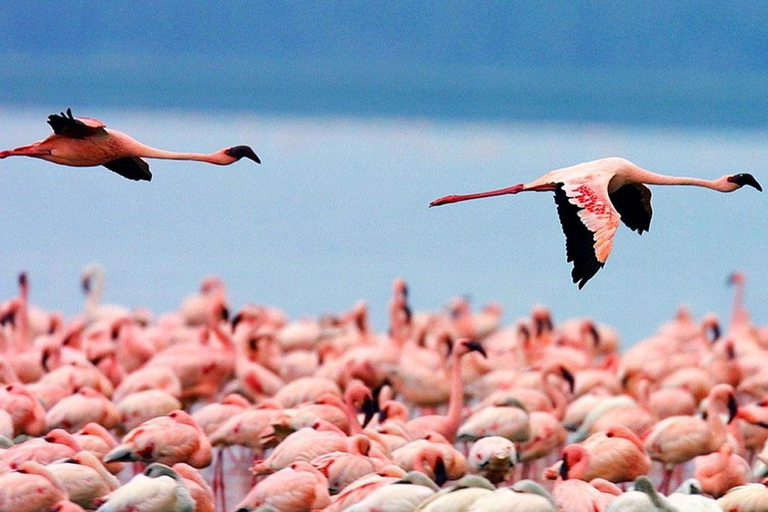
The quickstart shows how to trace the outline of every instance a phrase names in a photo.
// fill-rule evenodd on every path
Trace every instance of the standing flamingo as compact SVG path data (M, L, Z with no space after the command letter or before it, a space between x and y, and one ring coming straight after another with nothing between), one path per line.
M660 175L646 170L624 159L615 157L601 159L551 171L531 182L486 192L463 195L451 195L439 198L430 203L430 207L467 200L529 191L544 192L554 192L560 221L566 238L567 261L574 263L572 279L581 288L603 267L612 249L614 234L621 220L631 229L641 234L649 229L652 214L651 203L651 191L644 185L689 185L703 187L722 192L732 192L747 184L762 192L762 187L751 174L726 175L714 180Z
M707 399L707 420L694 416L672 416L657 423L644 437L644 446L651 459L664 463L666 471L659 489L663 492L667 492L674 467L701 455L717 452L726 440L726 427L720 417L720 410L727 407L729 413L728 424L735 416L738 410L733 388L727 384L717 384L710 392Z
M90 118L74 118L69 108L66 113L55 114L48 117L48 123L55 133L45 139L26 146L0 152L0 160L9 156L26 156L38 158L59 164L78 167L95 166L102 165L128 179L150 181L152 176L148 164L140 157L177 160L190 160L206 162L218 165L228 165L245 157L261 164L259 157L247 146L237 146L226 148L210 154L182 153L161 150L147 146L120 132L106 128L103 122Z

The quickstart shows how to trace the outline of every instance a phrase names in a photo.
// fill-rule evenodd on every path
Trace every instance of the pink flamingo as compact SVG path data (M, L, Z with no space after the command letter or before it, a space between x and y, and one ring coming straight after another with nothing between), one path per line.
M434 415L421 416L410 421L406 424L406 428L413 438L418 438L429 432L437 432L446 437L449 441L453 440L460 425L463 406L463 385L461 373L461 357L475 350L486 357L484 349L478 342L464 339L458 342L451 354L451 387L448 414L444 416Z
M732 192L747 184L762 192L762 187L751 174L726 175L714 180L667 176L649 172L622 158L604 158L549 172L532 182L486 192L463 195L451 195L439 198L430 203L430 207L462 201L527 191L554 192L560 219L566 238L567 259L575 264L572 273L573 282L578 284L580 288L603 267L612 249L614 234L621 220L631 229L641 234L649 229L652 214L651 203L651 191L644 185L689 185L702 187L722 192Z
M642 442L631 430L621 426L617 426L610 429L604 434L600 433L592 436L583 443L568 445L562 450L562 463L559 468L559 473L564 479L573 478L590 481L596 478L600 478L616 483L632 481L639 476L647 474L651 467L651 460L645 452Z
M211 489L205 481L198 470L185 463L176 463L171 468L183 479L184 483L188 489L192 498L195 503L195 512L215 512L215 508L213 496ZM222 510L227 510L225 505Z
M14 431L17 435L22 433L34 436L42 434L45 429L46 422L45 418L46 414L44 409L33 394L22 383L14 383L6 386L0 390L0 408L10 413L13 420Z
M434 481L440 485L447 480L457 480L467 473L468 467L467 461L463 454L457 450L442 436L436 433L430 433L425 438L410 443L392 452L392 460L405 470L416 470L428 475Z
M664 463L666 471L660 489L663 493L668 491L673 469L676 465L686 462L697 456L717 452L726 440L726 428L720 417L720 409L727 407L729 414L729 424L737 412L737 405L732 387L727 384L718 384L711 389L707 401L707 420L694 416L672 416L657 423L646 436L644 442L645 449L652 459Z
M54 461L64 458L69 458L82 449L72 435L61 429L54 429L43 437L30 439L22 443L14 445L10 448L4 451L0 456L3 460L13 466L14 464L19 465L26 461L31 460L44 464L48 464Z
M340 430L324 421L320 420L311 428L303 428L288 436L284 441L279 444L267 459L255 463L251 470L256 475L269 474L289 466L291 462L300 461L309 462L317 457L329 453L339 451L368 455L371 448L371 441L364 435L356 435L349 438Z
M730 443L724 443L718 452L694 458L694 476L701 484L701 491L717 498L723 495L730 489L737 486L746 484L750 479L750 467L746 460L734 453Z
M241 395L235 394L228 395L220 402L210 404L195 412L192 416L209 438L223 423L247 409L251 405L249 401ZM222 504L222 508L226 510L226 503L224 499L224 448L219 448L215 456L213 471L214 475L213 484L213 491L215 495L221 490Z
M117 446L117 442L109 432L101 425L94 423L89 423L72 436L80 448L93 454L101 460L108 453ZM123 469L124 464L119 462L106 463L105 466L110 473L117 474Z
M336 494L342 490L348 485L357 479L380 470L386 465L382 460L363 455L344 452L333 452L319 456L311 461L312 466L319 470L328 480L329 491L333 494Z
M351 505L362 501L367 496L377 489L397 481L406 475L404 470L395 464L390 464L385 466L376 473L370 474L357 479L346 487L339 494L332 496L330 504L322 510L324 512L340 512Z
M264 504L271 505L284 512L299 512L322 508L330 504L330 497L328 489L328 482L322 473L306 461L298 461L271 475L255 486L241 502L236 506L237 510L254 508Z
M127 434L122 440L121 444L108 453L104 458L104 462L134 461L149 462L159 462L165 464L174 464L178 462L184 462L199 468L207 466L212 460L211 445L207 437L200 427L189 414L181 410L176 410L165 416L147 421Z
M0 509L4 512L15 512L46 511L52 509L59 502L67 499L67 492L49 470L40 463L32 461L27 461L19 465L16 470L0 476Z
M59 401L46 414L46 429L62 428L71 432L78 430L89 423L97 423L108 429L116 427L120 420L120 413L115 405L101 393L89 387L83 387L76 393Z
M26 146L0 152L0 159L12 156L27 156L69 166L82 167L102 165L126 178L133 180L151 180L152 176L148 165L141 157L164 159L201 161L218 165L228 165L244 157L260 163L258 157L249 146L237 146L226 148L210 154L182 153L160 150L142 144L125 134L105 127L103 122L90 118L74 118L69 108L66 113L50 115L47 121L55 133L45 139Z
M97 508L101 498L120 486L118 479L108 472L97 457L87 451L82 450L71 457L46 466L53 476L59 481L66 491L70 500L85 508L92 509Z
M467 462L473 473L479 473L493 483L498 483L506 479L516 463L517 455L516 449L514 443L505 438L498 436L488 436L480 439L473 444L467 458Z

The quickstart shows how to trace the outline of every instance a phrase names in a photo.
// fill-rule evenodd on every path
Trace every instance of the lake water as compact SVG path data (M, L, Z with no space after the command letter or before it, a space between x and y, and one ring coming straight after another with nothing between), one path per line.
M684 302L699 316L712 310L727 319L732 292L726 285L727 274L738 268L748 273L747 300L756 321L768 323L768 277L767 196L749 188L729 195L695 188L654 187L654 217L650 232L640 237L621 226L608 265L580 291L571 283L564 242L551 196L533 194L427 209L429 201L441 195L490 189L528 181L551 169L610 155L623 156L648 169L666 174L716 177L727 173L750 172L768 186L768 133L758 130L629 127L625 125L434 121L416 118L274 117L234 111L94 108L74 114L95 117L147 144L173 150L208 152L236 144L251 144L264 164L242 161L226 168L188 162L152 161L153 182L133 183L103 168L69 168L31 159L13 158L2 160L4 199L0 204L3 234L0 246L0 297L14 295L17 271L29 271L33 303L74 315L82 306L78 275L87 262L100 261L108 271L105 301L166 311L176 308L208 273L224 277L234 306L255 302L273 304L295 317L344 310L361 298L367 299L376 328L384 329L391 281L401 275L410 284L414 309L439 309L454 295L467 294L477 306L495 299L504 305L506 322L526 314L535 302L550 305L557 319L588 315L619 328L626 345L651 334ZM0 107L1 147L14 147L48 136L47 115L68 106Z

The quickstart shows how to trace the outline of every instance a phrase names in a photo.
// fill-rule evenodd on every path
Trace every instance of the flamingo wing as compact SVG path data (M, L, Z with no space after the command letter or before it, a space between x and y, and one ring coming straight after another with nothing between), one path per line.
M142 180L151 181L152 175L149 169L147 162L137 157L124 157L104 163L103 165L114 172L126 178L137 181Z
M555 200L562 228L566 237L567 261L575 264L572 273L573 282L578 284L580 289L603 267L612 249L614 235L620 220L620 215L610 200L607 190L607 184L594 181L582 180L578 182L562 182L556 185Z
M89 118L74 118L71 112L68 108L66 113L54 114L49 116L47 121L53 130L55 134L68 138L81 139L103 133L105 133L103 122Z
M652 214L651 201L651 189L640 183L630 183L621 187L617 190L609 195L611 201L619 213L624 224L632 230L641 234L645 231L649 230Z

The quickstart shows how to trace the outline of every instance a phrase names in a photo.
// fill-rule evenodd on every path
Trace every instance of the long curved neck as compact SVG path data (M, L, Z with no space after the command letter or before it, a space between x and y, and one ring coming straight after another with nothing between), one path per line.
M91 277L92 281L91 287L86 298L86 309L95 309L100 304L104 289L105 278L103 270L97 269Z
M719 448L726 439L726 427L721 418L719 412L719 401L710 396L708 399L707 410L707 423L717 448Z
M186 160L199 161L216 164L225 164L220 153L203 154L199 153L188 153L168 151L155 148L133 141L131 144L134 156L162 159L177 160Z
M550 400L553 406L551 413L555 418L561 419L564 417L567 404L567 398L561 390L549 380L549 375L554 375L554 371L547 371L542 374L542 383L544 391Z
M732 190L731 188L728 188L726 183L718 179L712 180L699 178L670 176L654 173L640 168L637 173L633 175L633 179L646 184L655 185L679 185L696 186L711 189L716 191L725 192Z
M451 386L449 400L449 405L446 417L448 425L452 433L450 439L452 439L458 429L461 419L461 412L463 408L463 382L461 372L461 357L458 353L459 347L455 346L451 357L452 361L451 374Z

